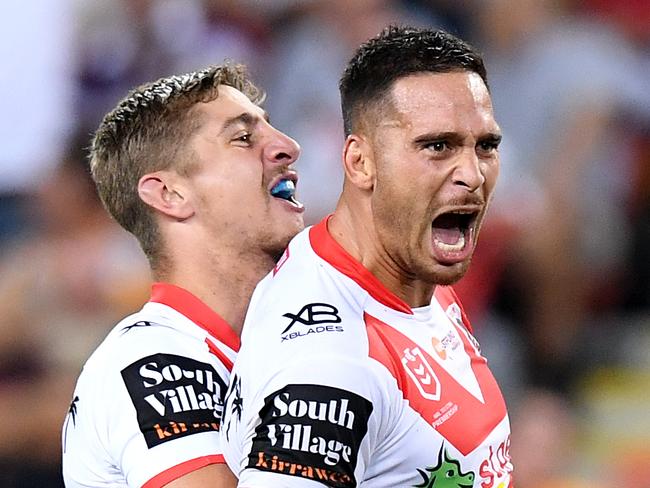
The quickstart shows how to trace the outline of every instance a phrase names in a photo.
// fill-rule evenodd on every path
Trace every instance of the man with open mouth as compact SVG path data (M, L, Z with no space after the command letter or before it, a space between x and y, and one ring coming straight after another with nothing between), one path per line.
M495 120L482 58L469 44L445 32L392 26L361 46L347 66L340 83L346 137L342 157L346 181L334 214L294 237L276 268L256 287L243 329L242 346L234 367L224 413L225 458L243 487L366 487L449 486L506 488L512 486L508 416L503 397L473 336L471 325L451 286L467 271L498 175L501 132Z

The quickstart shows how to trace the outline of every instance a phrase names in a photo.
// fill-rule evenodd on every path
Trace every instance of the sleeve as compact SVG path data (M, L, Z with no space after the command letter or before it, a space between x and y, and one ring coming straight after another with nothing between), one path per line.
M264 375L269 380L259 383L260 374L249 378L246 367L242 369L243 376L237 378L242 394L242 411L237 438L242 448L237 463L239 470L240 486L248 488L263 487L320 487L324 486L344 488L357 486L364 473L375 445L384 403L381 388L377 379L364 362L341 354L302 355L300 359L286 362L276 370Z
M129 486L160 487L186 474L209 464L224 463L219 435L224 396L226 391L228 372L220 361L208 352L201 349L201 343L182 344L177 338L173 352L154 352L126 362L125 366L115 369L108 380L115 388L100 389L99 395L104 395L107 408L105 413L107 448L123 473ZM148 347L148 350L171 351L168 341L165 348Z

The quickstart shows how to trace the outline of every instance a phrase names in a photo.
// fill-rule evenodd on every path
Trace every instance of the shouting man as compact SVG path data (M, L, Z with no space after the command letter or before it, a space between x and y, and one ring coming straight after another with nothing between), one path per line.
M509 423L504 400L472 333L471 326L451 286L467 271L498 175L500 131L493 114L483 60L468 44L444 32L392 27L360 47L345 70L340 85L346 139L343 151L344 188L334 214L295 237L273 272L262 281L254 293L244 327L241 350L234 367L224 413L226 420L222 433L227 461L242 487L370 487L443 486L502 488L510 486Z

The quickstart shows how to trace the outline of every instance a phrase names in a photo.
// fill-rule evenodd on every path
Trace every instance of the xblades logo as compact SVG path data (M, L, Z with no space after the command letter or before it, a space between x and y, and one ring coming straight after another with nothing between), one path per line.
M302 307L302 309L296 314L286 313L282 315L292 320L291 321L281 334L287 333L293 326L297 322L304 325L309 326L328 323L340 323L341 320L338 309L332 305L324 303L311 303Z

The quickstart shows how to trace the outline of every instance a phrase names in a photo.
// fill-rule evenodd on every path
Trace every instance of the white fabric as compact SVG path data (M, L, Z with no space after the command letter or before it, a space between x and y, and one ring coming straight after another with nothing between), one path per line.
M442 303L455 295L446 287L440 288L429 308L418 310L416 314L395 310L375 298L379 294L366 289L313 251L308 228L294 239L280 265L259 284L253 296L244 327L241 347L234 367L224 413L224 455L229 466L240 478L240 485L247 488L262 487L353 486L370 487L429 486L433 475L444 476L453 470L458 486L509 488L512 468L509 456L509 423L502 397L462 320L459 303ZM394 347L400 355L393 365L381 359L381 352ZM390 339L386 350L372 334L376 329ZM452 435L431 427L435 423L452 425ZM347 462L342 455L347 446L358 459ZM269 411L260 415L267 398ZM364 400L370 403L371 413L364 409ZM477 376L470 365L483 372ZM408 346L400 351L402 339Z
M236 353L182 314L167 305L149 302L137 313L125 319L117 325L85 364L74 393L74 415L70 412L63 427L63 472L66 487L140 487L152 478L185 462L206 456L221 455L221 448L217 429L192 424L192 417L211 418L219 424L223 405L222 400L229 377L229 369L208 349L207 337L232 361ZM123 374L129 366L145 358L151 358L133 372L140 375L137 385L131 380L131 389L141 388L144 393L140 397L144 406L140 406L141 413L168 419L175 408L181 417L189 415L186 427L198 432L164 441L149 448L140 427L137 410ZM173 425L158 422L154 434L175 436ZM182 384L191 386L185 396L177 389ZM166 370L162 367L165 360L171 361Z

